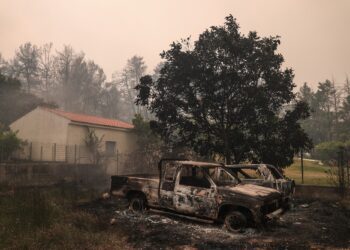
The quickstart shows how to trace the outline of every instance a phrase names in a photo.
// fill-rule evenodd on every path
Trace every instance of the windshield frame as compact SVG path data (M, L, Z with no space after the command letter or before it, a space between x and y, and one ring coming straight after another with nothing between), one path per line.
M212 169L215 169L215 175L213 179L213 176L208 173L210 172L206 172L206 174L216 186L224 186L233 185L237 185L243 182L241 180L239 177L232 174L224 167L220 166L216 167ZM224 171L227 175L231 177L233 181L231 183L223 184L218 181L219 179L219 177L220 171ZM211 168L206 168L209 169Z
M266 166L270 172L273 177L277 180L278 179L285 179L285 178L281 172L274 166L269 164L237 164L233 165L226 165L225 168L233 175L233 170L240 171L243 175L247 174L249 176L249 174L243 171L246 169L257 170L258 170L259 166L262 165ZM239 178L238 175L237 177ZM247 178L249 179L251 178ZM261 173L260 174L261 176Z

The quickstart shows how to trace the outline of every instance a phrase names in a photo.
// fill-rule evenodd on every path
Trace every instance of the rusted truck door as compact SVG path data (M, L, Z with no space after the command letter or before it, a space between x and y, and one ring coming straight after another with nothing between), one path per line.
M174 202L174 192L178 168L179 166L175 164L171 163L167 163L164 167L164 173L162 174L162 178L160 181L160 188L159 192L160 196L159 199L159 203L161 207L174 210L175 209Z
M174 204L176 211L184 213L189 214L210 218L214 218L216 214L217 208L215 197L216 191L216 187L209 177L202 168L194 166L182 166L177 179L175 187Z

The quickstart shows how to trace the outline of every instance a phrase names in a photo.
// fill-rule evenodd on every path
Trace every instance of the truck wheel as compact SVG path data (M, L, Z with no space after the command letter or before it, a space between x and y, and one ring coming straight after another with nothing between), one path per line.
M144 197L140 196L142 195L139 195L131 197L129 205L129 209L134 211L137 212L141 212L145 209L146 205L145 202L146 204Z
M243 232L244 230L247 226L247 219L245 215L238 211L230 211L226 216L224 222L227 229L231 232L237 233L239 232Z

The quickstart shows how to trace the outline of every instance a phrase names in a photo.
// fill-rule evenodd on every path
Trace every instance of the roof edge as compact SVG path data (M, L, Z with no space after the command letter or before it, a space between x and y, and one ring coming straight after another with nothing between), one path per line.
M68 124L72 125L83 126L91 126L91 127L107 129L118 130L132 132L130 131L134 128L127 128L112 126L103 125L91 123L78 122L76 121L68 120L71 122Z
M130 123L123 121L115 119L102 117L101 116L91 115L79 113L70 112L59 109L55 109L41 106L36 107L39 108L43 110L45 110L51 113L64 118L72 123L80 125L90 125L95 127L99 127L115 129L126 130L130 130L134 128L134 125ZM103 119L115 122L124 123L127 127L119 126L107 125L91 122L79 121L79 119L75 119L70 117L68 117L72 115L85 116L90 118Z

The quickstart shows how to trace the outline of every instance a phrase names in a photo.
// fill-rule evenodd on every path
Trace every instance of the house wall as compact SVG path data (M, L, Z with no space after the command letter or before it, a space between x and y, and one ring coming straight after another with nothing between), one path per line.
M116 141L116 148L119 153L129 153L135 150L137 145L136 143L137 139L135 134L133 134L130 130L122 129L113 129L81 125L73 124L68 124L67 143L69 145L84 145L84 140L87 134L88 128L93 129L98 137L102 138L102 146L101 150L105 152L105 141Z
M106 141L112 141L116 142L116 152L118 152L118 155L126 155L136 150L137 148L137 139L136 135L129 130L125 129L117 129L98 127L93 127L89 126L90 129L94 129L97 136L102 139L101 151L105 153L106 147ZM84 145L85 143L84 140L86 137L88 130L88 126L84 125L71 123L68 127L67 145L82 145L84 146L76 147L73 159L76 155L76 161L80 163L91 163L92 161L91 156ZM117 172L116 168L124 168L120 162L118 162L118 157L114 156L105 158L105 162L107 173L112 174ZM68 154L68 161L72 162L72 154Z
M50 161L54 160L57 161L65 161L65 147L67 139L67 133L69 121L62 117L58 116L39 107L25 115L11 124L10 127L13 131L18 131L17 136L21 139L30 142L30 145L27 145L27 150L30 146L30 156L31 160Z
M67 132L69 120L59 116L40 108L36 108L11 124L10 127L13 131L18 131L18 137L22 139L34 142L49 143L66 144L67 138Z
M103 137L101 151L105 153L106 147L106 141L111 141L116 142L116 146L115 150L118 155L112 155L104 158L103 164L106 166L107 173L111 174L120 173L126 167L130 166L130 163L125 163L135 158L129 154L137 149L137 136L128 129L109 128L89 125L78 123L74 123L67 119L41 108L37 108L24 116L10 125L11 129L18 132L18 137L29 142L24 148L17 153L16 158L21 159L37 161L78 163L79 164L89 164L93 163L92 157L85 144L84 139L86 138L88 127L94 129L96 134L99 138Z

